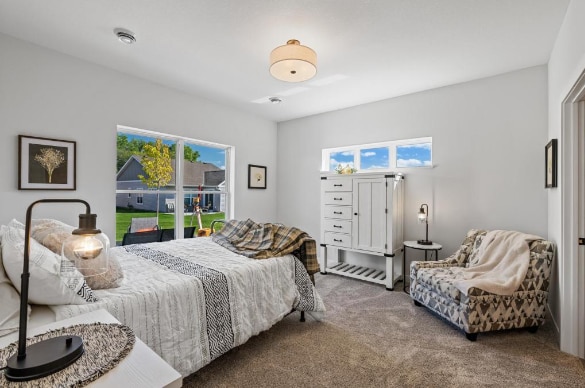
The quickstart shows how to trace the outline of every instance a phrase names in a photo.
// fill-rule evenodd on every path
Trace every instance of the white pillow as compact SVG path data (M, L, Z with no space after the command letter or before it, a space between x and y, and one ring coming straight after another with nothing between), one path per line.
M20 296L5 273L2 261L2 250L0 245L0 327L0 337L8 334L17 330L19 326ZM0 231L0 244L2 240L2 235ZM28 306L28 315L30 315L30 306Z
M80 304L97 301L91 289L86 283L83 276L74 266L71 262L67 261L61 265L61 256L54 253L31 238L30 243L30 251L29 270L30 274L29 287L29 303L47 305ZM16 289L20 292L20 280L23 268L24 252L24 230L2 225L1 229L2 237L2 248L4 267L6 272Z

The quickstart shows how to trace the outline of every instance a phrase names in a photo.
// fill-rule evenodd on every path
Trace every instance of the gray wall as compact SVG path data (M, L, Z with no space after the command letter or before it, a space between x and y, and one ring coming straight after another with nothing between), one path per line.
M429 238L443 244L444 248L439 257L445 257L455 252L469 228L510 229L547 236L547 198L543 180L543 148L547 138L547 66L539 66L511 73L300 119L278 123L278 217L281 223L299 226L318 239L320 210L319 200L321 149L325 148L429 136L433 137L433 168L398 169L405 173L405 240L424 238L424 225L417 223L417 213L421 203L430 204Z
M276 219L276 187L273 181L269 181L267 190L247 190L247 164L266 165L269 171L276 171L276 124L230 108L96 65L4 35L0 35L0 166L0 224L5 224L13 218L24 219L27 206L36 199L48 197L74 197L86 199L98 215L98 226L110 236L115 236L116 142L117 125L146 129L235 146L235 218L252 217L260 222ZM17 137L21 134L77 141L77 190L73 192L29 191L17 191L17 173L18 167ZM34 216L52 216L70 223L77 223L76 215L84 209L70 206L53 208L46 205L35 210Z

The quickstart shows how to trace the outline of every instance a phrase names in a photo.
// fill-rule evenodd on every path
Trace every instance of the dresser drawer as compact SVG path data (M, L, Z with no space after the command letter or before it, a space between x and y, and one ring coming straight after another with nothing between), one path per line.
M352 225L351 221L342 220L328 219L324 219L323 222L323 227L326 232L344 233L351 234L351 225Z
M325 239L325 243L326 245L330 245L350 248L351 246L351 236L348 234L337 233L329 232L325 232L324 235Z
M330 218L350 220L352 217L352 206L324 206L324 218Z
M324 192L324 201L325 205L352 205L352 192Z
M322 181L322 190L326 192L352 191L352 179L328 179Z

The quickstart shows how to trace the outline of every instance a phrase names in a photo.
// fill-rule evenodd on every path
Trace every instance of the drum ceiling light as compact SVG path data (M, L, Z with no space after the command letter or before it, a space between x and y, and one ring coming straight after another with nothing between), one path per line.
M270 55L270 74L277 79L288 82L300 82L308 80L315 76L317 70L316 66L317 58L315 51L308 47L301 45L299 41L295 39L287 40L286 45L280 46L274 49Z

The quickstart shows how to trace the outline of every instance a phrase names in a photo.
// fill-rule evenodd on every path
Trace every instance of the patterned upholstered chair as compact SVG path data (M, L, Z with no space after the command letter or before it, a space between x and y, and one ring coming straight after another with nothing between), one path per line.
M463 276L459 268L468 266L475 259L475 255L487 230L470 230L460 248L450 257L441 261L412 262L410 268L410 293L416 306L424 305L436 313L464 331L468 340L475 341L478 333L483 332L516 328L527 328L532 332L536 332L537 328L544 323L552 261L554 254L554 247L551 242L543 240L533 241L530 245L530 262L526 277L518 289L510 296L492 294L475 287L470 288L467 295L460 292L452 283Z

